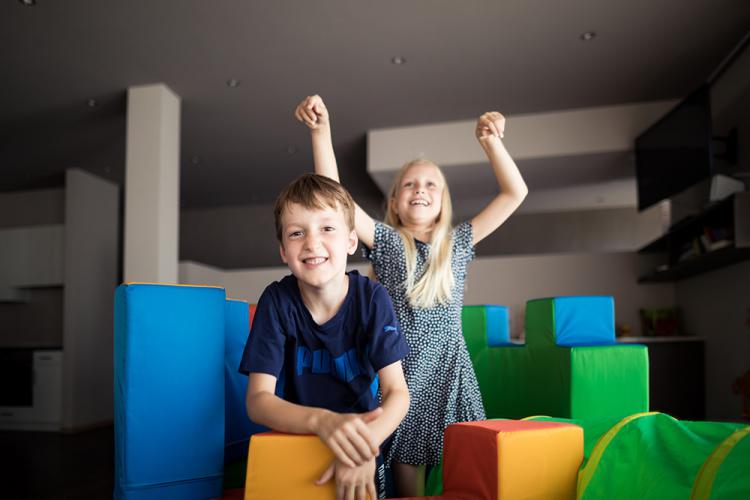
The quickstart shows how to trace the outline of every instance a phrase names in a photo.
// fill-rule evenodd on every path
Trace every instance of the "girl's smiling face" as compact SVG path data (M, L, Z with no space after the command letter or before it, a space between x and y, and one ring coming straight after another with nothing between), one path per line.
M445 186L445 182L439 170L434 164L425 162L412 165L404 173L397 188L396 196L390 200L403 225L411 225L424 226L434 223L441 213L443 193Z

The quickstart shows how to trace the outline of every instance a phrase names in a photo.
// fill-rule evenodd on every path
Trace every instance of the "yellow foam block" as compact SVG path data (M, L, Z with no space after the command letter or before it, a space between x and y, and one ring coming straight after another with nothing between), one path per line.
M314 484L333 460L333 454L320 440L317 436L294 435L269 432L256 434L251 437L249 450L244 500L272 500L285 499L330 500L335 499L335 487L333 479L321 487Z
M499 499L535 498L576 499L576 492L578 471L583 459L583 429L577 426L566 425L498 433L498 457Z

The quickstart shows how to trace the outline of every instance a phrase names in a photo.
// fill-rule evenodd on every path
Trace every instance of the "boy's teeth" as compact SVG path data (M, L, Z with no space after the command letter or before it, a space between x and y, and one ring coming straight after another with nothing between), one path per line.
M319 264L325 261L325 258L321 257L317 257L319 258L315 258L305 259L305 262L309 264Z

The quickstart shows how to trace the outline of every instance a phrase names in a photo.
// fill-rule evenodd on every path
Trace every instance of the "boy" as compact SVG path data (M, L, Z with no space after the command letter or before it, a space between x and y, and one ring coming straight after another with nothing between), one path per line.
M376 460L381 443L393 432L407 412L409 397L400 361L409 351L398 325L390 298L383 287L355 272L346 273L347 255L353 255L358 243L354 227L354 203L348 192L338 183L322 176L307 173L285 188L277 198L274 213L281 257L293 274L267 286L258 303L250 335L243 354L240 371L250 375L246 401L248 414L253 421L278 431L305 434L317 434L335 455L335 460L316 484L322 484L335 476L337 498L382 498L385 488L382 463L377 464L378 492L375 487ZM277 379L282 382L284 399L274 395ZM382 396L382 404L378 406L378 388Z

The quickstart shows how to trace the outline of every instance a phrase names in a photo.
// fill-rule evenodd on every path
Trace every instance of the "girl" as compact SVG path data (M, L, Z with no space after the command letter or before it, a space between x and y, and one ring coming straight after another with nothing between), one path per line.
M487 112L478 119L475 133L491 164L501 192L471 221L451 227L452 211L449 190L442 172L433 162L423 159L408 162L399 172L388 197L385 224L375 221L356 205L355 228L377 277L390 293L402 329L412 352L402 361L411 399L409 411L394 435L388 459L393 462L395 487L399 496L422 496L425 464L436 465L441 459L444 427L455 422L486 419L476 378L461 331L461 311L467 263L474 257L474 246L500 226L519 206L527 194L527 188L514 162L501 141L504 134L505 118L498 112ZM332 144L329 115L321 98L316 95L305 98L296 108L295 117L311 129L315 172L338 181L339 176Z

